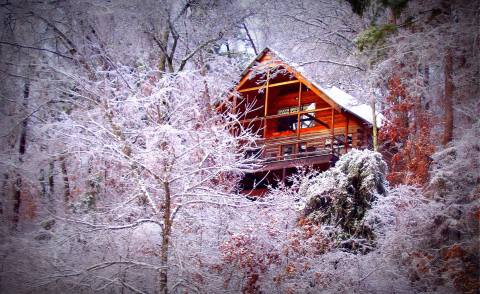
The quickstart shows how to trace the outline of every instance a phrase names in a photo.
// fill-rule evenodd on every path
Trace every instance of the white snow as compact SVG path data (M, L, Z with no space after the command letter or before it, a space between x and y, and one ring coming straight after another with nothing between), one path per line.
M361 103L354 97L340 89L334 86L330 88L322 88L317 85L316 86L323 92L335 102L350 112L367 121L371 124L373 124L373 120L372 109L369 105ZM381 127L384 116L378 112L376 116L376 121L377 127Z

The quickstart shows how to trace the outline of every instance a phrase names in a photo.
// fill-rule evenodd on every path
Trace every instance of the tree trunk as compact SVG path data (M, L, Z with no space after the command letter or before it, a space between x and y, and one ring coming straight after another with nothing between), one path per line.
M48 165L48 171L46 175L46 179L44 179L45 190L46 194L45 193L47 204L48 209L51 213L55 213L55 206L54 199L55 199L53 194L54 192L54 160L51 160Z
M39 173L39 182L41 189L41 195L42 199L46 198L47 192L46 179L45 174L45 170L42 168Z
M206 112L207 116L211 116L212 112L212 108L211 97L207 81L203 79L204 89L204 94L203 94L205 106L204 104L204 108L205 107L207 111ZM199 57L200 76L205 77L207 73L207 64L205 64L203 56L203 52L200 52Z
M163 219L163 228L161 254L160 284L160 293L164 294L168 294L168 267L169 241L171 226L171 199L169 182L163 182L164 188L165 197Z
M61 160L61 170L63 179L64 193L63 192L65 206L67 207L70 201L70 195L71 197L70 189L69 180L65 157L62 157Z
M8 173L4 173L4 179L2 185L2 196L0 199L0 215L3 215L4 211L4 205L3 200L6 199L7 199L8 194L7 189L8 191L9 181L9 175Z
M374 96L371 97L373 97L371 102L372 114L372 139L373 149L374 151L378 151L377 132L378 132L377 128L376 111L376 102Z
M92 159L90 159L88 163L88 167L87 172L88 172L87 181L87 192L90 198L88 200L89 206L88 204L89 209L95 210L96 208L96 203L98 196L99 191L98 188L98 184L96 181L95 176L92 172L92 165L93 167Z
M53 198L54 188L54 160L51 160L49 163L48 181L49 191L49 197Z
M454 117L453 108L453 98L454 86L452 78L453 70L453 62L452 53L450 48L448 48L445 54L445 58L444 77L445 80L444 85L445 88L444 93L444 101L443 105L445 110L444 115L444 124L443 145L448 144L453 138Z
M12 218L14 229L15 229L19 221L20 217L21 198L21 194L22 178L20 174L17 174L17 177L14 188L15 188L14 194L13 209L13 218Z
M164 47L165 52L161 51L158 68L160 72L164 72L166 71L167 59L168 57L166 53L168 44L168 42L170 31L168 24L167 22L164 26L162 31L160 35L160 42L163 47Z
M18 172L16 178L14 195L13 204L13 220L14 226L15 228L20 218L21 199L22 177ZM27 135L28 119L23 119L21 126L21 132L19 142L19 164L23 163L23 157L26 151L27 146L26 143L27 139ZM30 82L26 79L24 86L22 107L26 112L28 108L28 100L30 93Z
M225 46L226 44L227 56L228 57L230 58L231 57L231 53L230 48L228 41L226 41Z

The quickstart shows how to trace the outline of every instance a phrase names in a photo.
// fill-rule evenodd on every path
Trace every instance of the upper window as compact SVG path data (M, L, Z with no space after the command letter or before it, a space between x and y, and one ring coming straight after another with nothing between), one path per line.
M298 111L298 106L292 106L288 107L282 108L278 110L277 114L290 114L297 113ZM301 106L301 111L303 111L314 110L316 107L316 103L309 103Z
M297 117L289 116L287 117L283 117L279 119L278 131L286 131L288 130L293 131L297 131ZM315 126L315 116L314 112L310 113L305 113L300 116L300 128L310 128ZM279 109L277 113L280 114L296 114L298 111L298 106L290 106L292 107L287 107ZM317 104L313 103L309 103L301 106L301 111L315 110Z

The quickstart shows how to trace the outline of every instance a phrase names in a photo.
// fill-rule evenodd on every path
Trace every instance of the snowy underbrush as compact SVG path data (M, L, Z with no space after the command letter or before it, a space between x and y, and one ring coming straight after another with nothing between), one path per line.
M242 290L248 293L266 292L309 293L475 293L479 287L479 275L480 165L480 147L478 130L472 129L448 148L434 154L430 181L427 187L419 187L404 185L389 187L385 180L386 166L379 153L354 150L341 158L335 167L323 173L302 171L292 178L293 186L273 189L263 201L272 204L250 213L250 231L240 230L222 246L223 267L222 276L229 272L229 279L225 280L226 289Z
M480 286L479 281L480 159L479 131L472 129L446 149L434 154L430 182L425 188L405 185L389 187L385 181L386 167L380 154L370 151L353 150L338 161L336 167L322 173L303 171L292 178L293 186L287 187L281 185L263 198L253 202L243 199L229 205L208 209L203 206L191 207L178 223L172 236L173 254L169 261L172 293L180 292L180 283L191 292L212 293L475 293ZM4 287L18 288L19 283L25 290L40 293L64 292L72 288L77 293L101 292L108 284L112 293L120 293L124 287L130 287L141 293L150 293L156 290L159 262L158 252L161 235L159 224L148 223L126 232L114 230L107 234L98 234L98 227L87 226L84 230L74 229L69 222L52 226L46 224L41 230L50 232L53 237L49 240L37 239L24 233L8 240L0 237L3 271L0 277Z

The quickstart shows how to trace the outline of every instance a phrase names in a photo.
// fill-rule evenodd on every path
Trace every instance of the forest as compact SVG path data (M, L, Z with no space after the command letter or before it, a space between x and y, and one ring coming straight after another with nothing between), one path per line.
M480 283L480 1L453 0L79 0L0 0L0 188L0 293L479 293ZM239 123L246 113L234 111L238 83L245 68L267 47L278 52L319 85L338 87L372 108L372 115L382 121L372 129L370 148L350 149L327 171L301 165L286 181L275 183L262 197L249 197L239 189L243 176L263 163L252 151L259 148L260 133Z

